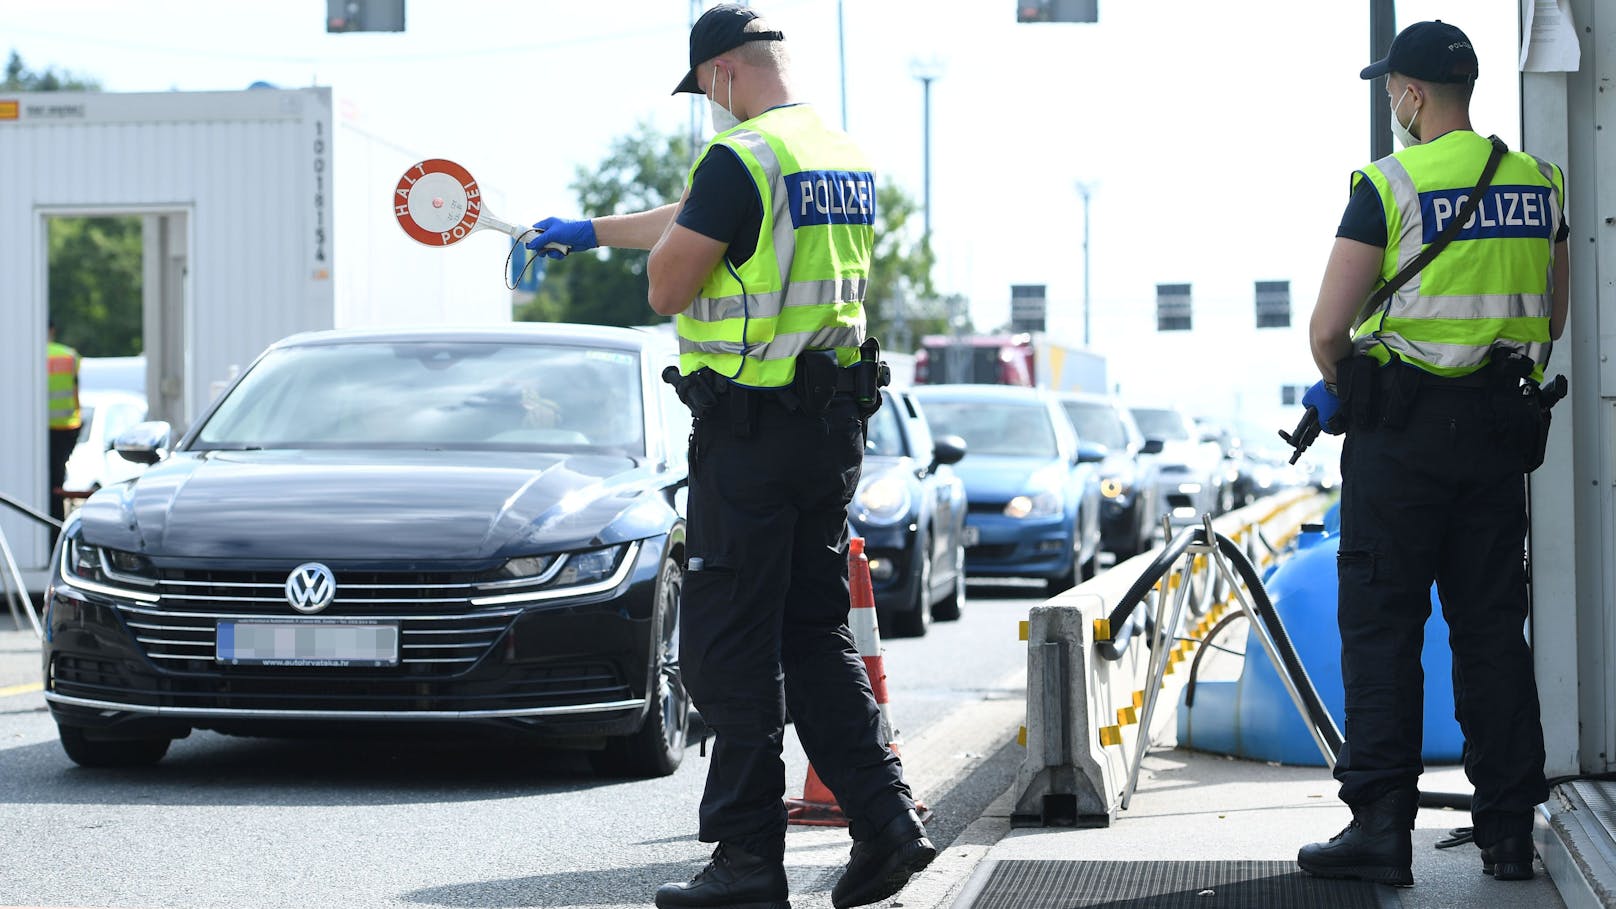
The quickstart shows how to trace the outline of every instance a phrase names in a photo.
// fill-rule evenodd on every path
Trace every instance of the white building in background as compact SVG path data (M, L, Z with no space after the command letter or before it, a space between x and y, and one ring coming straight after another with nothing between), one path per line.
M144 344L151 415L183 428L204 409L217 389L276 339L305 330L385 324L490 323L509 321L511 297L504 284L505 238L490 232L449 248L430 249L407 238L395 221L390 197L406 167L432 155L405 149L363 129L351 104L334 103L330 87L195 93L0 93L0 283L0 492L47 511L45 348L48 300L48 224L55 217L134 215L143 219ZM0 509L0 525L32 586L41 585L48 553L46 531L7 509ZM482 188L495 212L502 197Z

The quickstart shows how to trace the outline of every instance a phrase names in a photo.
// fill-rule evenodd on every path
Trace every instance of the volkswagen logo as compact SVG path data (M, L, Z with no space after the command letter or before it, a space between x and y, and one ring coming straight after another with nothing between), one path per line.
M323 564L311 562L299 566L291 572L285 584L285 595L292 608L303 614L313 614L322 611L333 601L336 590L336 584L333 572Z

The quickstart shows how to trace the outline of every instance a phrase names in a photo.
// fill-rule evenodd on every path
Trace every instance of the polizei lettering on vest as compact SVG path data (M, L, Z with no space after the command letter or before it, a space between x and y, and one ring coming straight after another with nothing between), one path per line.
M875 215L873 177L867 172L829 171L805 171L785 176L789 197L793 200L790 211L794 227L835 224L873 225Z
M1551 223L1552 215L1546 188L1525 186L1490 187L1462 227L1456 239L1507 238L1550 238L1556 225ZM1449 190L1421 194L1424 242L1430 243L1459 213L1468 200L1469 190Z

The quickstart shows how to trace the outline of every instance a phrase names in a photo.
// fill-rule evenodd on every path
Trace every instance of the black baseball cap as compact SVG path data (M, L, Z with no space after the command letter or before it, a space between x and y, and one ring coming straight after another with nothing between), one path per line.
M1414 23L1402 30L1394 39L1386 56L1360 71L1361 79L1372 79L1393 72L1426 82L1462 84L1476 80L1479 71L1477 57L1469 38L1457 27L1435 20Z
M689 59L690 69L672 93L700 93L695 69L702 63L752 41L780 41L784 39L783 33L777 30L745 31L748 24L760 18L754 10L732 3L725 3L708 9L692 27L689 39Z

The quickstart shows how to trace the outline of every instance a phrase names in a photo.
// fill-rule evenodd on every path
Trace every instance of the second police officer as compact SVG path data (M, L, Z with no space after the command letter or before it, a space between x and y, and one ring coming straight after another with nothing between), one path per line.
M1476 52L1462 30L1438 21L1413 23L1396 36L1386 57L1361 71L1362 79L1385 78L1394 132L1404 148L1353 173L1353 191L1328 262L1311 323L1311 351L1324 378L1303 399L1329 431L1344 431L1338 612L1345 697L1345 740L1334 773L1354 820L1333 839L1301 848L1297 863L1313 875L1412 885L1411 837L1422 767L1422 640L1434 580L1450 632L1456 712L1465 738L1464 766L1474 788L1472 818L1485 872L1501 880L1533 876L1532 807L1547 799L1542 733L1531 651L1523 635L1528 602L1523 561L1527 521L1523 476L1540 462L1552 397L1539 390L1552 342L1564 331L1569 298L1563 174L1558 166L1528 154L1509 151L1472 130L1468 106L1478 72Z

